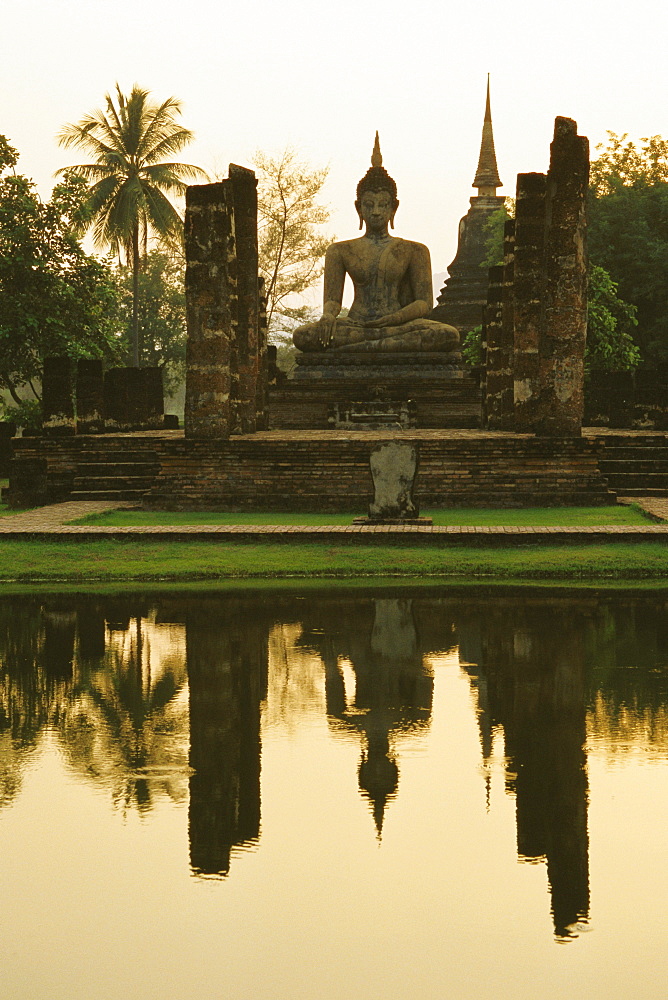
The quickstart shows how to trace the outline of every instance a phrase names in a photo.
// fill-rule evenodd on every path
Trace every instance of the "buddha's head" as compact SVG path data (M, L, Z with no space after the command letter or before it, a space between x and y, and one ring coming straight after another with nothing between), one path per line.
M365 222L369 231L382 230L389 224L393 229L395 214L399 204L397 197L397 186L393 179L382 166L382 156L380 151L378 131L376 133L375 142L371 160L371 167L360 181L357 187L357 197L355 205L359 218L361 230Z

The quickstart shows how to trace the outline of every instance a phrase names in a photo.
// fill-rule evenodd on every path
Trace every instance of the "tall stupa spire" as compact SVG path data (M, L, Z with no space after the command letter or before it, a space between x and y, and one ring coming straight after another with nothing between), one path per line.
M472 186L478 189L478 196L483 197L496 196L496 189L502 185L499 177L494 144L490 97L490 81L488 73L485 116L483 126L482 137L478 165L474 181Z

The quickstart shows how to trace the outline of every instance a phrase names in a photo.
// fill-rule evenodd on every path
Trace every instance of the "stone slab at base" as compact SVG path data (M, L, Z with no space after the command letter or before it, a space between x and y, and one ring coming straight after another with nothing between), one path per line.
M433 520L427 517L407 518L380 518L358 517L353 519L353 525L366 525L371 526L394 525L417 526L433 526Z
M363 379L347 374L342 368L340 377L290 379L278 386L270 387L268 401L269 427L273 429L327 429L332 426L330 419L334 406L338 406L339 411L358 404L393 403L397 406L405 405L411 407L411 419L418 427L441 428L475 428L480 426L481 408L481 393L477 380L468 372L461 371L455 376L444 373L440 367L424 378L414 377L399 367L389 368L380 375L368 375Z
M298 354L293 379L298 382L317 380L340 379L387 383L408 378L412 380L454 378L462 378L461 357L460 353L429 352L416 354L399 352L382 355L375 353L329 351L302 353Z

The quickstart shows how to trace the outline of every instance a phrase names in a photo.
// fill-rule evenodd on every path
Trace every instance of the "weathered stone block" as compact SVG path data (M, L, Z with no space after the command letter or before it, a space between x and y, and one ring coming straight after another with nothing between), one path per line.
M100 359L79 359L77 363L76 378L76 389L77 433L84 434L96 434L104 432L104 383L103 364Z
M374 500L369 507L369 517L373 519L400 518L416 518L419 512L412 495L418 468L419 452L418 445L413 442L390 441L374 448L370 455L370 466L374 487Z
M73 363L69 357L49 356L44 359L44 365L42 383L42 411L43 433L50 436L67 436L75 434L74 402Z
M537 433L559 436L580 434L584 409L584 359L587 317L587 275L585 206L589 174L589 146L587 138L577 135L577 123L570 119L556 118L546 196L545 307L543 334L540 347L539 370L540 392L535 428Z
M236 316L236 255L233 221L233 192L222 182L214 184L189 186L187 190L185 227L187 326L188 336L186 362L185 432L187 437L228 438L231 428L230 396L232 385L231 373L233 358L234 320Z
M257 215L257 181L254 172L230 163L228 183L231 187L235 238L237 285L237 309L234 326L234 368L236 376L232 401L231 423L233 430L242 433L252 433L256 428L256 396L258 372L259 326Z
M539 346L543 319L545 215L546 176L538 172L517 175L514 263L514 390L515 430L522 432L534 430L540 388L539 375Z

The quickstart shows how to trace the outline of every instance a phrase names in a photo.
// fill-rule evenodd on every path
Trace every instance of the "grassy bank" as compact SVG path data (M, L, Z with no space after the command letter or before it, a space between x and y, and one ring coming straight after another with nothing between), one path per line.
M436 526L558 526L635 525L649 523L641 509L635 506L615 505L600 507L519 508L508 509L462 508L423 510L422 516L431 517ZM288 512L253 513L185 512L116 510L87 516L71 523L83 525L127 526L200 525L305 525L309 526L350 525L356 514L352 512L331 514L316 514Z
M137 538L82 541L71 538L53 541L0 541L0 581L22 582L167 581L199 581L229 579L255 579L408 578L483 580L494 578L502 580L589 581L618 579L665 581L668 577L668 546L661 542L647 542L606 544L517 546L512 548L450 547L403 544L365 546L306 543L191 541L148 540Z

